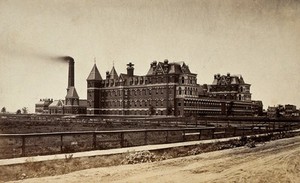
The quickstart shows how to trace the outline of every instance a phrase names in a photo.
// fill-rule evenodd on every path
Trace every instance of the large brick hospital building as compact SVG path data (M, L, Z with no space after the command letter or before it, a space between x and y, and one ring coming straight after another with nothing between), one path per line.
M74 74L74 59L71 57L65 57L69 62L69 69L67 95L64 99L57 100L47 99L41 99L36 105L36 113L63 114L111 115L138 115L142 116L157 115L188 116L209 116L214 115L233 116L245 116L260 115L262 112L262 101L251 101L250 84L245 83L243 77L229 74L225 75L215 74L212 85L199 85L197 82L197 74L191 72L188 66L183 62L169 62L167 59L162 62L153 61L146 75L140 76L134 74L134 64L131 63L127 64L127 72L118 74L114 67L102 77L95 63L87 79L87 100L80 99L75 87Z
M87 114L94 115L164 115L187 116L193 115L197 116L214 115L236 115L240 116L249 115L260 115L262 111L262 101L251 101L250 85L244 82L242 76L222 75L218 74L214 76L213 84L200 86L197 82L197 74L191 72L188 66L183 62L178 63L174 62L170 63L167 59L162 62L153 61L150 65L149 71L146 75L140 76L134 75L134 68L132 63L127 64L127 74L118 74L114 67L110 71L106 73L105 77L102 77L95 63L87 79Z

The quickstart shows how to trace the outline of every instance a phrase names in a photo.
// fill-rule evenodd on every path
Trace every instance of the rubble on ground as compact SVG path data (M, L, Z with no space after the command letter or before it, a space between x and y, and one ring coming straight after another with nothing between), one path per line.
M138 151L140 152L136 152L132 153L125 157L125 158L122 162L122 164L129 164L146 163L150 163L156 161L160 161L171 158L169 157L165 154L164 154L160 156L154 155L156 154L149 152L151 151Z

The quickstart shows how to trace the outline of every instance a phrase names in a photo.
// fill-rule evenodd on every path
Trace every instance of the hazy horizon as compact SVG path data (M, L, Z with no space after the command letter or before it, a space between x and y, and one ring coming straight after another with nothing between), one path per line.
M211 0L167 0L163 1L131 0L94 1L62 0L45 1L35 0L20 1L16 0L0 0L0 108L6 107L7 111L13 112L27 106L30 112L34 112L35 103L42 98L64 99L66 95L68 68L67 62L54 61L56 57L65 56L72 56L75 60L75 86L81 99L86 99L86 79L93 66L95 57L101 76L105 78L105 72L110 71L114 63L117 73L126 73L126 64L130 62L135 64L135 75L146 75L152 60L185 61L192 72L198 74L198 84L212 84L214 74L241 74L246 82L251 84L252 100L263 100L264 108L279 104L293 104L300 108L300 76L299 72L300 68L300 2L296 0L227 0L223 1Z

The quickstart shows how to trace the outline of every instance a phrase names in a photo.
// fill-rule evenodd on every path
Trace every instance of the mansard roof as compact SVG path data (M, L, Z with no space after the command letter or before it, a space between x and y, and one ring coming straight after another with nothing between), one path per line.
M41 107L41 105L45 106L51 104L53 102L52 99L40 99L40 101L36 103L36 105L40 105Z
M183 62L181 66L181 69L184 74L191 74L191 73L188 66L184 63L186 62Z
M170 63L169 66L169 72L167 73L174 74L181 74L182 72L180 64L176 63Z
M67 93L66 98L77 98L78 100L79 97L75 87L69 87Z
M212 85L238 85L242 84L244 85L248 85L250 84L245 83L242 76L240 75L231 75L228 73L227 75L223 75L217 74L214 76L214 79Z
M188 66L183 62L176 62L168 63L168 60L163 61L165 62L160 62L154 61L150 64L150 68L147 74L148 75L165 74L194 74L192 73L191 73Z
M102 80L102 78L98 69L95 63L87 79L88 81L91 80L98 80L96 81Z

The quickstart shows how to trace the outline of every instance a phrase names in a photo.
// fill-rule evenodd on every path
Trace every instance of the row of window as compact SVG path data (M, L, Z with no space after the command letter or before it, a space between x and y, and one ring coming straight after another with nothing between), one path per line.
M164 106L164 101L152 101L154 102L148 101L126 101L128 102L124 102L124 106L129 107L147 107L153 105L151 106L156 106L156 107L160 106ZM106 103L105 107L122 107L122 102L109 102L107 103Z
M128 111L116 110L104 110L100 111L101 114L118 115L150 115L150 111L148 110L132 110ZM154 112L154 115L166 115L166 111L164 110L159 110L158 112L158 110Z
M194 107L201 106L219 106L222 104L219 102L215 102L201 101L185 100L184 102L184 106L196 106ZM179 101L178 106L181 106L181 104Z
M108 80L102 80L101 84L103 85L101 86L110 87L115 86L126 85L126 83L129 85L140 85L151 84L162 83L166 83L168 82L168 78L166 77L151 77L153 78L147 77L135 77L133 78L129 78L129 80L121 80L123 79L117 80L112 79ZM171 80L171 82L176 82L176 80L174 80L173 76L170 76L169 80Z
M148 95L151 96L152 94L156 94L156 95L160 94L164 94L166 92L167 88L151 88L147 89L146 88L142 89L138 89L120 90L109 90L101 91L101 96L104 97L108 97L119 96L123 95L123 91L125 96L144 96ZM172 88L168 88L169 95L170 94L172 94ZM89 94L89 97L93 97L92 96L91 90L88 90Z
M227 94L220 95L212 94L214 95L209 95L209 97L214 98L220 99L223 100L236 100L236 95L225 95ZM241 100L240 98L239 100Z
M148 107L153 106L157 107L162 106L160 107L164 106L165 101L163 100L155 100L151 101L144 100L140 101L112 101L100 102L100 106L103 108L118 107ZM88 101L90 107L92 107L92 102Z
M171 76L167 77L166 77L160 76L162 77L139 77L129 78L129 80L116 79L102 80L101 82L101 86L104 87L108 87L119 86L128 84L129 85L136 85L155 84L162 83L175 82L175 83L179 82L179 81L178 77ZM197 82L196 78L194 77L187 77L186 79L183 77L180 78L180 83L183 84L196 84ZM91 81L88 83L88 87L92 87L94 86Z
M196 115L220 115L221 113L222 112L216 111L203 111L189 110L185 110L184 112L185 114Z
M194 107L209 108L220 107L221 105L221 103L208 102L196 101L184 101L184 106ZM232 108L238 110L251 110L252 108L252 106L248 105L237 105L233 104ZM180 102L176 105L181 106L181 102ZM227 108L229 105L227 102L226 104Z
M186 87L180 88L182 87L178 87L178 93L177 91L178 95L184 95L182 94L187 95L198 95L198 91L197 93L198 89L196 88Z
M195 77L187 77L187 79L186 79L183 77L181 77L181 84L186 84L184 83L192 84L196 84L196 82L197 82Z
M239 89L238 87L233 85L232 86L228 85L230 86L214 86L216 87L212 86L211 89L210 87L208 91L211 92L226 91L242 92L250 92L250 88L246 87L248 88L244 87L246 88L240 87Z

